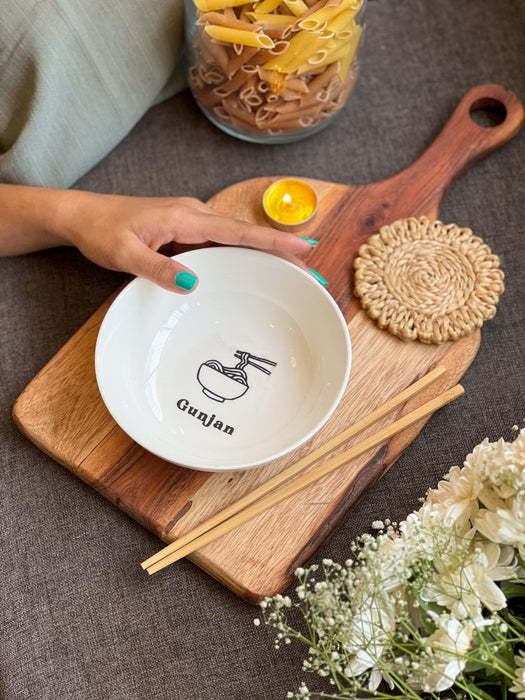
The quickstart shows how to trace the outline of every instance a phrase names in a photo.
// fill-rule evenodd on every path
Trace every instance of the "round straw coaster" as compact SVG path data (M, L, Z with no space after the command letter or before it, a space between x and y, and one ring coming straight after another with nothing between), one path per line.
M419 340L426 343L441 343L468 335L495 315L500 294L504 291L503 273L499 266L499 259L481 239L473 235L471 230L421 217L403 219L382 227L379 233L372 236L359 250L359 255L355 262L355 294L368 314L380 327L405 340Z

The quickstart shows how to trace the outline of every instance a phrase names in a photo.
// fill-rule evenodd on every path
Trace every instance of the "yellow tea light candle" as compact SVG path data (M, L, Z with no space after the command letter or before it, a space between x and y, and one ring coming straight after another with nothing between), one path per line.
M303 227L313 219L317 211L318 197L314 188L304 181L297 179L282 179L274 182L267 188L263 196L263 208L266 216L270 223L276 228L287 231L296 231Z

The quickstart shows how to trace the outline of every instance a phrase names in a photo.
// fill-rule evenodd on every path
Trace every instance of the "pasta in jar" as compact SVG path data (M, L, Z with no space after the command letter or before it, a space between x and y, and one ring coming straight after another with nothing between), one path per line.
M228 133L248 141L271 143L287 142L303 138L322 129L344 105L356 82L358 67L358 51L362 40L364 7L366 0L263 0L247 2L243 0L185 0L187 17L188 77L190 88L199 107L212 122Z

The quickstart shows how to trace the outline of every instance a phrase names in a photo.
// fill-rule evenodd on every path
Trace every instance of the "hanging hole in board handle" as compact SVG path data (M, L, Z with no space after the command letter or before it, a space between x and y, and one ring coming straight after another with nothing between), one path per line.
M525 116L525 111L522 103L514 93L500 85L494 84L480 85L470 89L464 96L448 124L460 132L463 128L463 135L469 134L469 138L476 142L468 144L467 162L471 163L501 146L515 136L522 127ZM454 120L456 114L459 121Z
M501 101L491 97L486 97L475 100L470 106L469 113L472 121L482 128L493 128L498 126L504 122L507 116L507 108Z

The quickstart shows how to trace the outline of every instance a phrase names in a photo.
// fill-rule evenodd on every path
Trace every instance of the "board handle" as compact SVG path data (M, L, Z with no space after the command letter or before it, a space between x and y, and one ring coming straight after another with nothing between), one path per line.
M507 142L519 131L523 123L525 114L522 102L511 92L498 84L487 84L474 87L467 92L460 101L449 119L437 137L426 151L407 168L393 178L398 180L397 185L405 189L405 197L414 185L421 194L421 184L426 183L428 190L427 206L432 203L438 210L447 188L471 165ZM501 122L493 126L482 126L473 120L473 114L481 109L495 112L500 118Z

